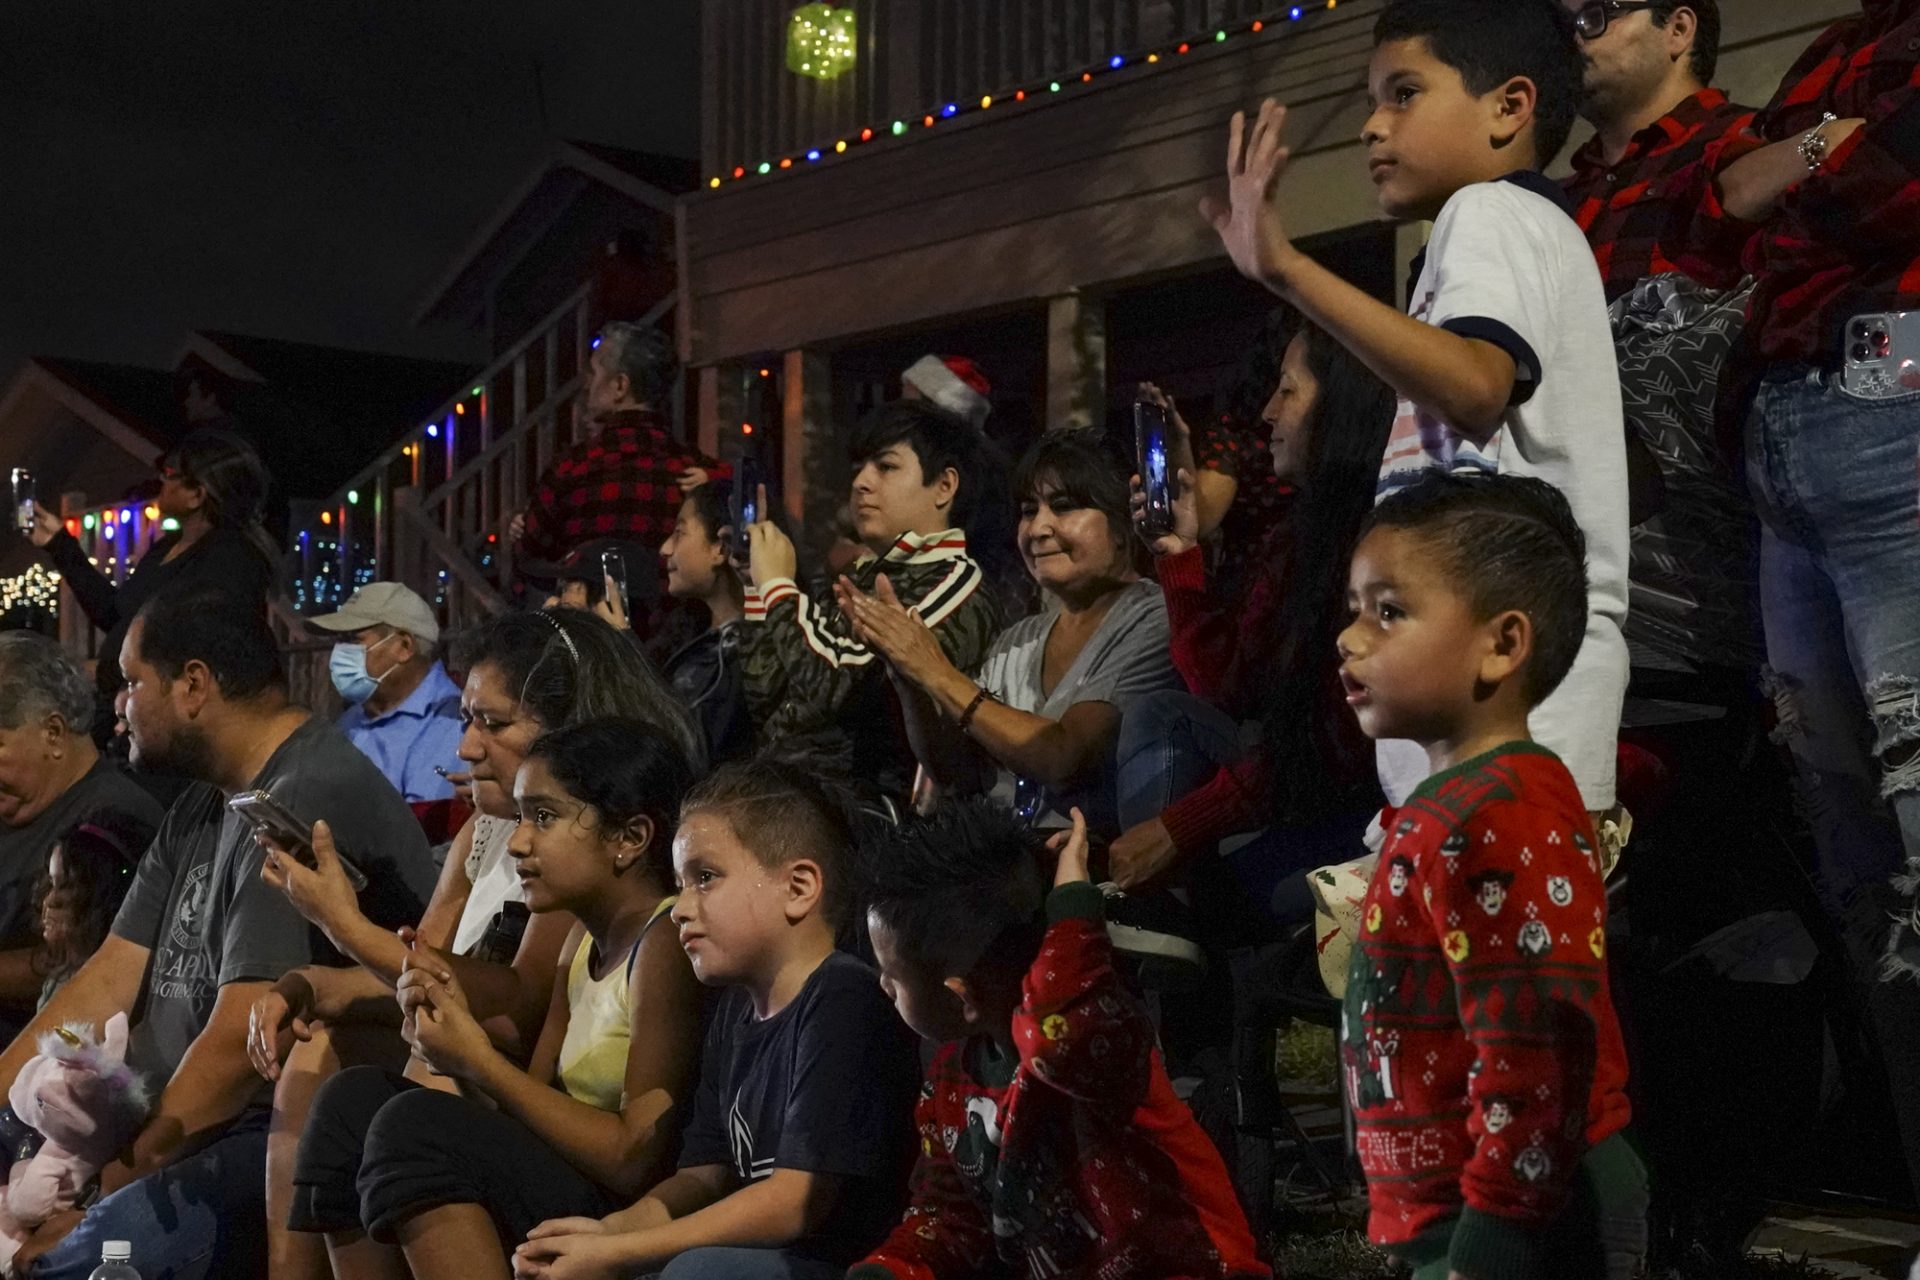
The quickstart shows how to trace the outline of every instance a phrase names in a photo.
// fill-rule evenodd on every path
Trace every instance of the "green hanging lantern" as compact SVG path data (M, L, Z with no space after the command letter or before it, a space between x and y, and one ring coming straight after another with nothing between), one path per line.
M852 10L825 3L810 3L793 10L788 26L786 64L790 72L822 80L833 80L854 68L857 55L857 18Z

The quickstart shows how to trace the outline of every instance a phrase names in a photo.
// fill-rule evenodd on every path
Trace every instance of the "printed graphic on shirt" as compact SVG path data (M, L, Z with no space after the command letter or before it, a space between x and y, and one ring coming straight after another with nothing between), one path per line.
M1390 431L1377 486L1377 497L1384 497L1409 485L1431 470L1500 473L1500 453L1506 434L1505 427L1495 430L1485 442L1477 444L1458 433L1448 422L1408 398L1400 399L1395 420ZM1410 315L1418 321L1429 324L1437 295L1430 289L1424 293Z
M215 975L205 936L212 863L202 862L189 870L177 900L174 917L168 928L168 944L155 959L150 982L153 995L160 999L196 1000L213 995Z
M775 1167L775 1157L756 1158L754 1133L750 1122L742 1111L738 1094L728 1114L728 1131L736 1176L747 1182L756 1182L771 1176Z

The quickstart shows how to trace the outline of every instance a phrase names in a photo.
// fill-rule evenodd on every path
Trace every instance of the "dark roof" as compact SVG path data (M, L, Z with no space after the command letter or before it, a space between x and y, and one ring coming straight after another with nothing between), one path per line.
M634 150L570 139L565 143L672 195L685 194L697 189L699 168L696 162L688 158Z
M475 373L473 366L219 331L200 331L195 337L261 377L261 382L227 377L223 398L238 430L254 441L277 485L290 498L308 499L330 495L399 438L453 398ZM210 363L193 344L188 346L182 364Z
M34 358L37 364L105 412L152 439L158 448L163 449L184 434L186 429L176 391L172 372L121 364L42 356Z
M451 398L475 370L471 365L205 329L199 335L260 376L280 394L321 409L355 414L370 411L397 424L417 422Z
M432 288L414 315L415 324L467 321L484 310L491 289L549 237L587 192L597 185L638 206L655 210L662 219L669 218L676 199L697 186L697 164L689 159L572 140L558 140L489 219L479 225L474 236Z

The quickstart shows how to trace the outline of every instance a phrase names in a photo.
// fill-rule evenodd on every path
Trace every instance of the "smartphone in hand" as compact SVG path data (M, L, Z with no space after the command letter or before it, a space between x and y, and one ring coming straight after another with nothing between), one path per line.
M731 558L736 569L744 571L750 566L750 526L761 519L759 488L765 481L760 467L750 455L743 455L738 464L732 493L730 526L732 535Z
M1166 409L1155 401L1142 397L1135 401L1136 460L1146 503L1140 521L1142 535L1151 538L1165 535L1173 529L1174 477L1171 470L1168 439L1171 427Z
M248 822L255 832L267 835L272 842L290 854L303 865L313 869L318 865L312 849L312 828L285 808L267 790L254 790L234 795L228 802L227 808ZM343 869L357 893L366 889L369 882L367 877L343 849L335 848Z

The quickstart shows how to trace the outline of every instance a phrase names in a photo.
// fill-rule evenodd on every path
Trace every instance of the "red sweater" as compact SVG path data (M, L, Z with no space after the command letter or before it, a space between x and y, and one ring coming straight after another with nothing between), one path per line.
M1573 779L1557 756L1531 743L1514 743L1429 778L1386 823L1389 833L1364 902L1342 1021L1343 1066L1371 1201L1370 1237L1404 1254L1449 1256L1454 1270L1481 1280L1537 1274L1539 1237L1570 1199L1577 1167L1588 1150L1622 1129L1629 1119L1624 1047L1610 996L1604 955L1605 895L1590 821Z
M904 1221L875 1253L849 1272L849 1280L954 1280L998 1271L1071 1280L1187 1280L1267 1277L1221 1158L1172 1088L1154 1043L1153 1027L1113 970L1098 891L1081 883L1056 889L1047 903L1053 923L1024 984L1024 1001L1012 1020L1019 1062L996 1065L984 1039L944 1045L937 1054L916 1115L923 1145Z
M1272 653L1266 646L1284 597L1287 524L1284 514L1258 553L1261 568L1240 600L1228 602L1209 591L1204 550L1197 548L1160 560L1156 568L1167 606L1173 662L1191 692L1242 722L1261 716L1261 681L1271 678ZM1208 783L1169 804L1160 817L1183 861L1210 851L1227 837L1267 828L1272 815L1265 762L1256 752L1236 765L1218 770ZM1340 780L1373 776L1375 751L1345 703L1331 647L1323 670L1325 719L1332 745L1321 765Z

